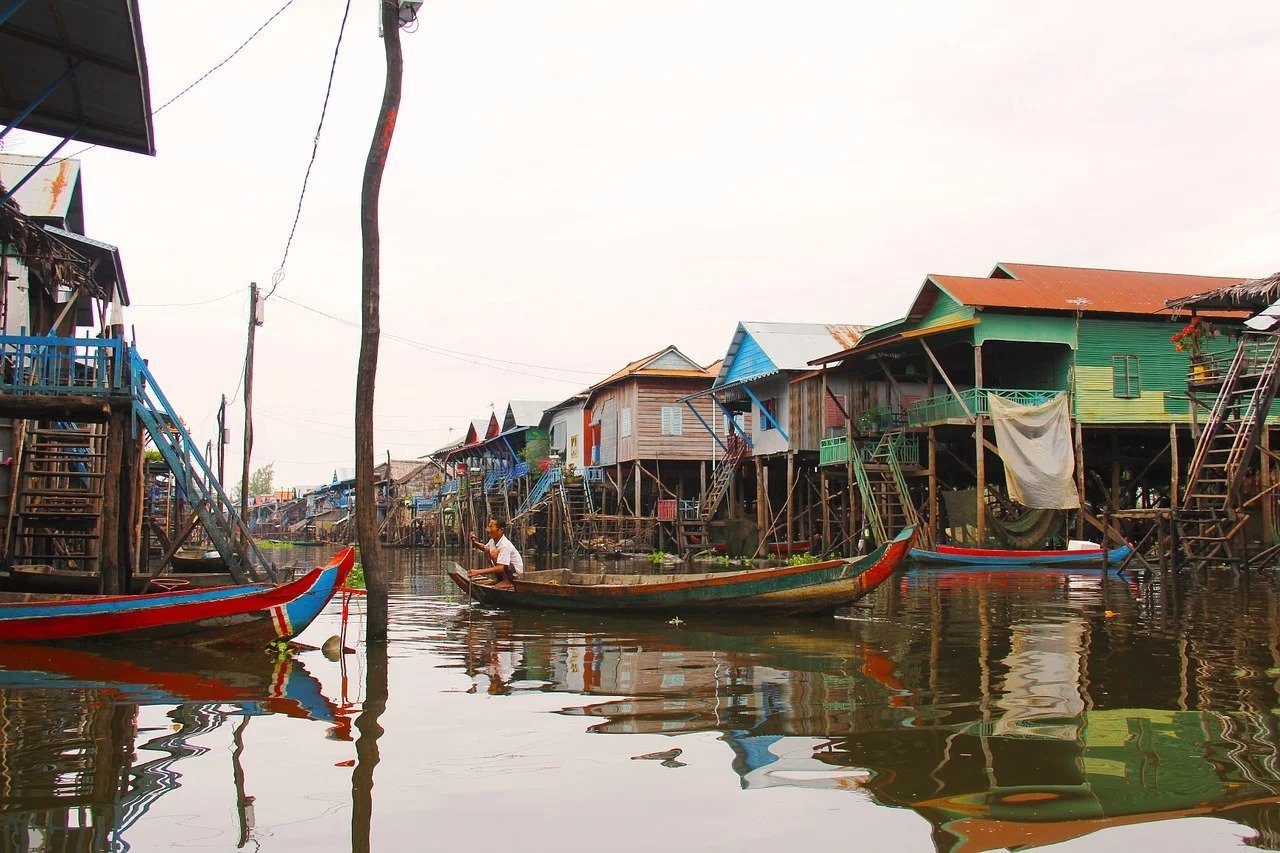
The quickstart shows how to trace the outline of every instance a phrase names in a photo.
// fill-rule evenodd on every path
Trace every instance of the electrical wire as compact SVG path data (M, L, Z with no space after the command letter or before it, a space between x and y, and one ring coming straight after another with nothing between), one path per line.
M535 364L451 350L391 333L383 332L381 336L413 347L438 354L478 366L507 370L512 373L553 381L580 384L582 380L577 380L531 373L510 369L508 365L581 374L594 377L604 376L604 372ZM357 322L337 316L281 295L280 300L339 323L355 328L360 328Z
M128 308L157 308L190 307L211 304L231 297L244 292L240 287L223 295L200 301L180 303L156 303L130 304Z
M154 116L187 94L228 63L253 41L273 22L297 0L287 0L284 4L280 7L229 54L194 80L179 92L151 111L150 116ZM91 144L73 153L53 161L46 165L56 165L67 160L74 159L99 145Z
M284 278L287 259L297 230L310 177L314 166L331 96L339 54L351 6L351 0L347 0L336 41L321 111L313 141L313 146L303 179L297 203L294 217L278 268L273 274L271 287L263 301L270 299Z

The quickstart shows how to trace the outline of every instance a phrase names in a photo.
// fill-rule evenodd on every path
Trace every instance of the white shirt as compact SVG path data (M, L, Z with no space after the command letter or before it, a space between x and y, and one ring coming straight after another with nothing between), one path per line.
M507 566L517 575L522 574L524 569L522 557L508 538L504 535L497 541L490 539L485 546L491 549L497 548L496 564Z

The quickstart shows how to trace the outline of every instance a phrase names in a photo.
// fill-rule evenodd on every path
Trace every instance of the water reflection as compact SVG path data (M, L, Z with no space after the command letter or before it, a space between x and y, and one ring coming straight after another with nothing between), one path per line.
M587 718L587 730L600 735L717 732L730 749L725 762L746 789L777 786L862 789L885 805L908 807L930 820L938 850L980 850L1047 844L1126 824L1195 815L1217 815L1254 828L1256 845L1272 848L1280 838L1280 758L1276 692L1280 669L1280 630L1275 589L1267 582L1245 590L1226 576L1186 593L1045 573L992 574L912 574L846 621L783 621L755 625L698 619L680 629L657 622L463 610L452 633L475 692L553 691L612 697L562 712Z
M350 740L350 718L326 696L302 663L291 658L274 659L260 653L190 654L180 650L119 651L107 652L40 647L0 646L0 839L0 850L123 851L131 848L125 836L157 800L182 786L178 763L209 752L199 741L235 718L230 779L235 788L240 848L252 839L254 798L246 793L242 759L245 729L251 718L274 715L327 722L329 738ZM144 726L140 712L151 706L168 707L165 727Z

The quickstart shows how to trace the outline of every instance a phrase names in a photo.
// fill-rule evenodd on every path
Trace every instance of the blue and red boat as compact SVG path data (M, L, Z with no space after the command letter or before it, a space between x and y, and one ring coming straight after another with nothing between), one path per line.
M1117 568L1130 553L1131 548L1127 545L1107 550L1100 547L1094 548L1059 550L1017 550L985 549L940 545L931 550L913 549L910 556L913 564L920 566L981 566L986 567L1009 566L1013 567L1036 566L1050 566L1064 568Z
M354 550L348 547L327 564L285 584L253 584L124 596L47 596L15 594L0 595L0 642L32 642L85 640L139 642L177 638L188 644L220 643L258 645L294 638L314 620L347 578L354 564Z

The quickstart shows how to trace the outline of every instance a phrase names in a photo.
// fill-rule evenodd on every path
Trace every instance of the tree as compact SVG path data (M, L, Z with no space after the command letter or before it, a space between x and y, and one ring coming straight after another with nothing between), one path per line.
M399 31L401 25L399 3L383 1L380 5L386 69L384 93L377 123L366 161L361 198L362 269L361 304L361 336L356 380L355 431L356 499L355 520L361 558L366 580L366 643L382 645L388 640L388 582L378 534L377 503L374 499L374 453L373 414L380 331L380 241L378 208L382 179L394 131L401 98L403 63Z
M249 479L249 496L261 496L273 494L274 463L269 463L253 471ZM241 488L237 483L232 498L234 502L239 502L241 498Z

